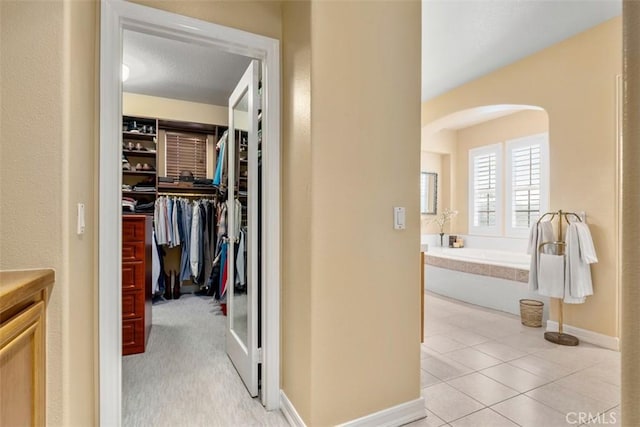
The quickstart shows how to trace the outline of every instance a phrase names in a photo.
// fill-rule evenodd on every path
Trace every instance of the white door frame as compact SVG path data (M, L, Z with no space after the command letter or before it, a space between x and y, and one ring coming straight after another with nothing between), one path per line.
M263 268L262 333L263 353L262 366L262 401L268 410L278 409L279 405L280 383L280 131L280 49L278 40L119 0L101 0L100 77L99 207L99 272L99 417L101 426L117 426L121 424L122 375L121 336L121 143L122 94L121 71L123 28L183 41L215 47L224 51L259 59L262 65L264 114L263 137L265 144L263 152L264 240Z

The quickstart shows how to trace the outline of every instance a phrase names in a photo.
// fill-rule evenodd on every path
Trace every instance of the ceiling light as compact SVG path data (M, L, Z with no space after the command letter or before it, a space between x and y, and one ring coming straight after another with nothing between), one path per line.
M122 81L125 82L129 77L130 71L128 66L124 64L122 64Z

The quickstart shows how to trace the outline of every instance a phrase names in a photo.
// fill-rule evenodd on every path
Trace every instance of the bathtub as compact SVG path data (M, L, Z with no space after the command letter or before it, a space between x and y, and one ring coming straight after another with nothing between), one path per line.
M473 248L430 248L425 254L425 289L434 293L484 307L490 308L513 314L519 315L519 300L525 298L538 300L545 303L543 318L548 318L548 299L528 290L528 278L530 258L528 254L520 252Z

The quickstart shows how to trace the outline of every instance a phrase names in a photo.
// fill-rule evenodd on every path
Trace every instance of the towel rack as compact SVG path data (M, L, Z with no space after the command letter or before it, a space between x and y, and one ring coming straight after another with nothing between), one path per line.
M544 214L538 219L537 224L540 224L544 218L550 215L552 217L548 220L552 222L554 218L558 217L558 225L557 240L552 242L544 242L537 246L539 254L546 245L554 245L556 248L556 255L563 255L566 247L566 243L563 239L562 228L563 219L569 224L569 217L573 217L582 223L582 218L577 214L573 212L565 212L560 210L555 212L548 212ZM560 345L571 346L577 346L579 343L579 339L574 336L563 332L563 303L562 299L557 299L559 308L558 319L558 332L545 332L544 337L546 340Z

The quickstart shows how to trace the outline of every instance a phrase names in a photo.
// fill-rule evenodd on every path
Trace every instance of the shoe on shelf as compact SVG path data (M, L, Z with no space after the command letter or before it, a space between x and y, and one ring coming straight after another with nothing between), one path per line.
M135 167L136 172L137 171L141 171L143 167L140 163L137 163Z
M139 141L135 146L135 150L142 151L144 151L144 147Z
M154 168L147 163L144 163L143 167L142 165L142 170L147 171L154 171Z

